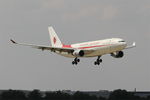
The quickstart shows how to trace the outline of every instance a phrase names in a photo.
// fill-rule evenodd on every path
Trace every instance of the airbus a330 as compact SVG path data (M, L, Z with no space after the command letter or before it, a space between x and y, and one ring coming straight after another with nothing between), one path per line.
M80 58L85 57L98 57L96 61L93 63L96 65L101 65L99 64L103 62L102 61L101 56L106 54L110 54L112 57L117 58L121 58L125 55L124 54L123 50L126 49L132 48L136 46L134 41L133 45L127 46L127 44L124 39L118 38L113 38L101 40L87 42L74 44L68 45L63 44L60 40L56 33L52 27L48 27L48 29L50 37L51 42L51 46L47 46L37 45L32 44L18 43L11 39L11 42L15 44L27 46L31 46L31 47L43 50L48 50L52 52L56 53L62 56L73 58L75 59L72 62L73 65L77 65L80 61L79 57Z

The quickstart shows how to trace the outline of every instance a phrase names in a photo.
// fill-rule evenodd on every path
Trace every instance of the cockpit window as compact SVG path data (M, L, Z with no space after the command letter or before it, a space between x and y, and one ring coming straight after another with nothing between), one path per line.
M118 41L121 42L126 42L122 40L123 41Z

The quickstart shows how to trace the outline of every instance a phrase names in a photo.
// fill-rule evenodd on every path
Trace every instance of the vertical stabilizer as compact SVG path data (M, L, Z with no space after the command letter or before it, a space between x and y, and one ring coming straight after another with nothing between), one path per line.
M52 47L62 47L62 44L59 38L53 28L54 27L48 27L48 29L50 37Z

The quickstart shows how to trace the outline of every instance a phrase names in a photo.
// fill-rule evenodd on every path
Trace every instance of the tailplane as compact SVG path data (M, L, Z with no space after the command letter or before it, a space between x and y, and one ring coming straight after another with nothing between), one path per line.
M59 38L53 28L54 27L48 27L48 29L50 37L52 47L62 47L62 44Z

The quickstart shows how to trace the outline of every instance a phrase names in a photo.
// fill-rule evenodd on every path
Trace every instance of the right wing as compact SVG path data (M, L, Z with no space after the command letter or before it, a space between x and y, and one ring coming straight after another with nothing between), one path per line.
M11 42L18 45L29 46L33 48L40 49L43 51L44 50L49 50L53 52L57 51L64 52L72 53L74 50L73 48L61 48L57 47L45 46L40 45L28 44L22 43L18 43L11 39L10 40Z

